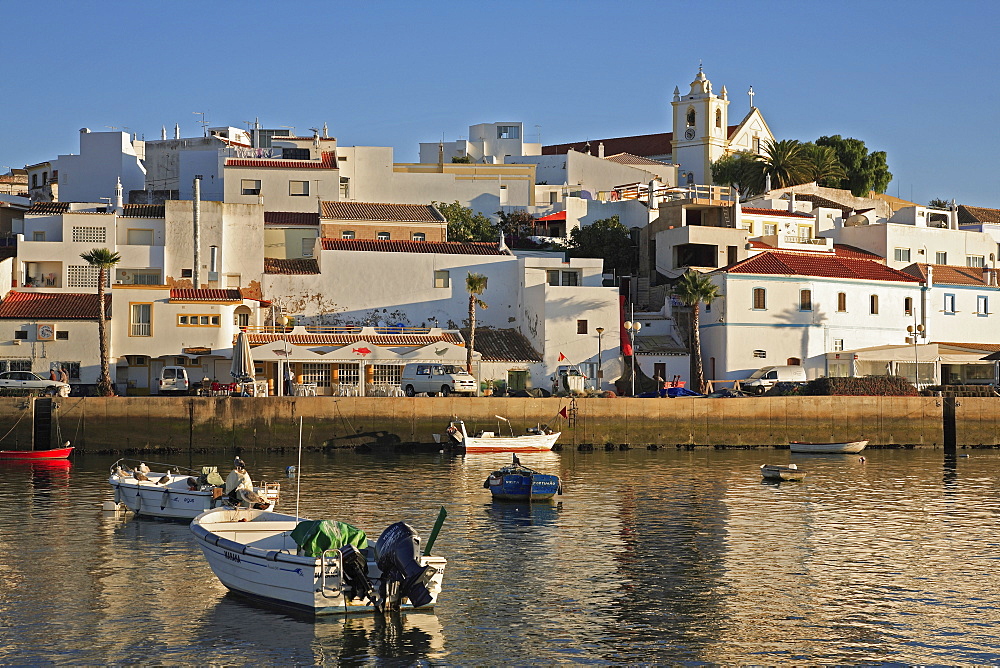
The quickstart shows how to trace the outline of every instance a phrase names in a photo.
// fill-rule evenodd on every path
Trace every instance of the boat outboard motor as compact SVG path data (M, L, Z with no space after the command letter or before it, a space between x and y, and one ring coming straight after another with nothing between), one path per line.
M404 522L397 522L384 530L376 543L377 564L382 573L380 589L380 596L383 608L398 608L402 597L408 597L414 607L426 606L432 602L433 597L425 586L435 571L431 566L421 566L419 549L420 539L414 530Z
M366 556L355 545L347 544L337 549L341 554L344 582L352 588L352 594L347 598L360 599L366 598L370 601L375 602L374 589L368 577L368 565Z

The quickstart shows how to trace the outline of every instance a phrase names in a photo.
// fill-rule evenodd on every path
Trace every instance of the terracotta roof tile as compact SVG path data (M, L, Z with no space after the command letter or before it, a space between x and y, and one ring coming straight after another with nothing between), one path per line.
M443 332L439 335L399 334L366 334L356 333L334 334L291 334L255 332L249 332L247 337L252 345L259 345L282 339L294 345L346 345L356 343L362 340L372 344L384 347L407 346L419 347L433 343L444 342L456 344L464 344L464 340L454 332Z
M630 153L620 153L610 156L606 156L605 159L619 164L635 166L639 166L643 165L661 167L667 167L672 166L667 163L658 160L654 160L641 156L634 155Z
M933 267L933 284L983 286L987 284L985 269L981 267L971 267L947 265L929 265L921 263L913 263L902 270L906 273L912 275L922 281L926 281L928 265Z
M476 327L474 350L480 353L484 362L542 362L542 357L533 347L528 339L515 329L497 329ZM464 338L467 342L471 331L467 327L460 330Z
M993 209L989 208L960 205L958 208L958 214L959 224L996 223L1000 223L1000 209Z
M123 207L123 217L136 218L165 218L165 205L137 204L125 204Z
M813 219L812 215L800 212L796 212L780 209L771 209L748 207L742 207L741 210L744 215L752 215L778 217L790 217L804 219Z
M318 225L320 218L319 213L297 212L284 212L264 211L264 223L269 224L292 225Z
M69 202L37 202L32 204L30 208L24 213L28 214L43 215L61 214L69 211Z
M32 293L12 291L0 304L0 318L11 319L35 319L39 318L58 319L90 319L97 320L98 294L54 293ZM111 318L111 300L109 294L106 300L106 317Z
M312 275L320 273L318 262L314 259L292 259L264 258L264 274L271 274L298 275Z
M723 269L724 272L738 274L789 275L811 276L850 279L910 282L919 282L913 275L893 269L876 261L826 255L827 256L774 252L764 252Z
M351 240L323 238L321 240L323 250L371 251L378 252L424 253L456 254L461 255L508 255L507 251L499 249L498 244L474 242L444 242L377 240L367 240L357 239Z
M432 222L437 223L446 221L444 217L434 206L415 204L398 204L355 202L331 202L323 201L322 206L322 219L377 221L410 222Z
M673 133L658 133L643 135L591 140L581 142L574 142L562 144L543 146L542 155L550 155L565 154L572 150L597 155L599 144L604 143L605 155L611 154L615 155L625 153L643 157L654 155L669 155L673 154L672 145Z
M175 288L170 290L170 299L172 302L189 301L242 301L243 297L239 289L177 289Z
M327 151L322 153L322 159L318 161L290 160L280 159L259 159L227 158L225 164L227 166L266 168L299 169L337 169L336 153Z
M841 257L873 260L883 262L886 260L879 255L850 245L842 244L834 244L834 249L837 255Z
M795 193L796 201L807 201L813 204L814 208L817 207L831 208L840 210L845 218L851 215L854 210L851 206L845 205L821 196L812 194L807 194Z

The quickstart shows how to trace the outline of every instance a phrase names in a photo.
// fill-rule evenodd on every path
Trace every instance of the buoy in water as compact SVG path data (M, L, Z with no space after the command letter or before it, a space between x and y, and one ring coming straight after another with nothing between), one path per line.
M120 505L112 501L105 501L102 505L102 511L116 511L120 510Z

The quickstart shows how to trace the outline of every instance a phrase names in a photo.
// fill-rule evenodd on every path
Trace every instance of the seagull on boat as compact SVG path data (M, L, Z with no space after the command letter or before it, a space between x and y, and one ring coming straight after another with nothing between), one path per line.
M170 481L170 477L169 473L167 473L162 476L157 482L157 484L164 485L165 485Z
M145 474L150 472L150 468L143 462L142 461L137 469L137 470L141 473Z
M245 463L240 457L236 457L234 461L234 469L245 469L247 468Z
M140 471L136 471L134 476L137 481L147 481L150 479Z

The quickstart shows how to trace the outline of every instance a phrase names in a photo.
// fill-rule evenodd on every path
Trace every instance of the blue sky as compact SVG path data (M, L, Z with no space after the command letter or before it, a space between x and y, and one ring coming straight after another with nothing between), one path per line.
M175 0L169 2L47 2L14 14L25 20L8 25L1 48L8 66L0 115L0 166L19 166L78 151L78 129L126 128L153 140L179 122L184 137L200 135L200 111L211 125L239 126L258 117L265 127L293 126L300 135L326 122L341 144L394 146L396 162L416 161L419 142L464 138L470 124L510 120L524 122L526 139L550 143L668 131L673 87L686 91L701 61L717 92L725 84L731 96L730 122L736 122L748 109L747 89L753 85L758 105L778 139L812 140L827 133L859 138L872 150L885 150L894 179L887 192L922 204L933 198L955 199L962 204L1000 208L1000 53L994 42L1000 20L1000 3L982 2L629 2L552 1L456 2L223 2Z

